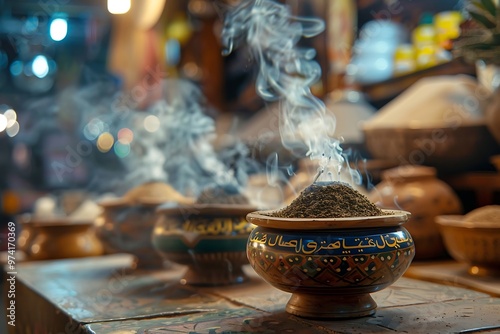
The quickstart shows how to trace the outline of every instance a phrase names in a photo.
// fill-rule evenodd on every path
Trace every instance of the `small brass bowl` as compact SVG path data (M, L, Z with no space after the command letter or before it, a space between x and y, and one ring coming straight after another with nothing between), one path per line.
M445 246L449 254L457 261L468 264L468 273L477 276L500 276L500 222L493 222L489 223L483 222L468 222L464 221L464 216L460 215L442 215L436 217L436 222L440 227L444 240Z
M25 214L20 217L20 222L25 231L18 241L28 260L44 260L85 257L102 255L103 251L103 246L95 234L94 223L92 220L78 220L69 218L64 216L44 217L37 217L29 214Z

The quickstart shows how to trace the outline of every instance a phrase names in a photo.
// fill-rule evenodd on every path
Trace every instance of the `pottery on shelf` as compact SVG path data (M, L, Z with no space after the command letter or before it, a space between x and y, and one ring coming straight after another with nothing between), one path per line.
M271 211L253 212L247 215L247 221L258 226L250 234L247 245L247 254L250 264L261 277L275 287L292 295L286 306L286 311L291 314L309 318L326 318L331 319L361 317L373 314L377 306L370 293L378 291L394 283L408 268L415 254L415 247L410 233L401 225L407 221L410 216L409 212L385 210L383 216L342 218L280 218L269 216Z
M188 266L187 271L181 280L183 284L210 286L240 283L248 280L241 267L248 263L246 255L246 245L249 234L254 226L245 220L246 214L255 210L254 206L235 204L210 204L170 205L166 204L159 207L158 212L159 217L152 234L152 240L154 248L167 259L175 263Z
M43 260L84 257L93 256L98 256L103 254L103 247L95 233L93 221L89 220L75 220L64 217L36 217L29 215L23 215L21 219L21 225L29 230L29 236L26 232L21 241L22 250L23 249L28 260Z
M382 181L367 195L370 201L385 209L397 209L409 211L413 214L405 226L411 234L416 246L415 260L431 259L446 256L446 251L439 228L435 221L435 217L439 215L458 214L462 213L462 206L458 197L449 185L437 178L435 168L422 166L406 165L382 171Z

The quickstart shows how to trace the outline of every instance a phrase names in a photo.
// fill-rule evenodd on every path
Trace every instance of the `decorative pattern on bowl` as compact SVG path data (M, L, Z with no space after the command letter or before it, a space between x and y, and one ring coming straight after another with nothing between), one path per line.
M163 205L158 208L159 217L152 234L152 241L156 250L169 260L176 263L189 266L180 283L195 285L224 285L245 282L247 278L242 269L243 265L248 264L246 253L246 245L249 235L254 226L245 220L245 215L256 209L252 206L242 205L192 204L194 205Z
M381 290L396 281L408 268L415 254L415 247L411 236L401 224L407 221L410 214L404 211L386 211L388 215L373 217L318 219L279 218L268 216L269 211L250 213L247 217L248 221L258 226L251 232L247 246L247 254L250 264L259 275L275 287L292 294L286 308L287 312L295 315L312 318L347 318L371 315L375 312L376 304L369 293Z

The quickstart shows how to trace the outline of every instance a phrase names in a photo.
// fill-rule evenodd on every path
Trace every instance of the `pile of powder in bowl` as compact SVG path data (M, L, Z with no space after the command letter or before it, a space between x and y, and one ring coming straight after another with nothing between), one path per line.
M371 202L363 195L346 183L340 182L322 182L320 183L314 183L301 192L301 194L288 206L271 214L272 217L291 218L339 218L356 217L379 216L384 215L380 208Z
M468 213L464 217L464 222L476 225L487 224L485 225L497 224L500 228L500 205L489 205L475 209Z

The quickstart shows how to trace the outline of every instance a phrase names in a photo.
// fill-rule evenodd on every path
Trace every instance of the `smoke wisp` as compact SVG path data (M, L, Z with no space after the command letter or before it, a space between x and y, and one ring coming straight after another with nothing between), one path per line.
M321 68L314 58L316 54L314 49L297 47L297 44L302 37L312 37L324 31L324 22L318 19L293 16L288 7L269 0L244 1L243 3L226 14L222 38L226 55L242 43L246 43L260 67L256 83L256 91L266 101L280 101L280 118L279 127L282 144L291 151L297 150L299 144L306 145L308 158L318 161L318 179L327 181L336 180L345 161L339 141L333 137L336 122L334 116L326 110L324 103L312 94L310 87L321 78Z
M219 186L240 189L245 184L247 176L245 170L241 165L229 167L227 162L231 160L231 155L244 155L248 152L241 152L241 146L235 145L232 149L239 152L223 152L222 158L212 145L216 135L215 120L206 113L209 107L200 89L190 81L178 79L166 79L161 81L161 93L162 97L145 110L140 111L127 106L113 105L119 98L118 93L104 101L99 101L99 105L92 105L90 96L99 95L96 87L79 94L79 102L84 110L92 110L84 119L82 130L86 138L98 144L98 137L105 132L120 140L120 132L125 130L132 134L127 143L131 153L119 158L119 164L122 170L117 169L101 172L93 184L107 184L107 190L122 193L130 188L148 182L159 181L168 183L185 195L195 197L205 188ZM121 189L119 185L124 185L128 189Z

